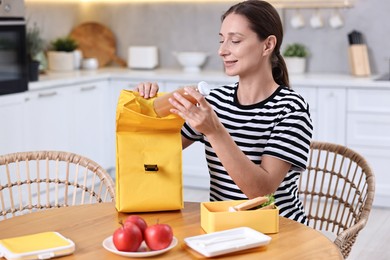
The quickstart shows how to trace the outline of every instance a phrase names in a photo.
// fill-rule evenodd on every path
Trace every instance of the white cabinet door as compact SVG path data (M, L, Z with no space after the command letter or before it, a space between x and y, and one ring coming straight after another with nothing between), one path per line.
M318 140L323 141L331 142L343 145L347 144L346 143L346 89L340 88L318 88L318 95L317 99L318 101L317 108L318 106L317 121L317 134Z
M0 133L0 154L4 154L22 151L24 151L23 121L25 120L23 110L23 106L25 102L26 93L20 93L16 94L11 94L0 96L0 116L1 120Z
M358 152L362 154L372 168L375 176L376 186L374 205L383 207L390 207L390 176L388 170L388 166L390 159L390 101L390 90L378 89L366 88L368 89L349 89L348 94L348 109L347 140L347 144Z
M200 189L209 189L209 174L205 155L204 144L199 142L195 142L190 146L183 150L183 176L184 186L186 187Z
M70 116L73 109L74 102L72 101L71 88L67 87L62 87L43 90L27 92L26 96L27 96L25 107L25 119L23 124L26 141L26 150L59 150L70 151Z
M95 161L104 167L108 167L108 158L113 151L106 149L107 144L106 139L109 136L107 120L108 116L107 110L108 104L108 99L106 92L108 89L108 81L101 81L97 82L94 82L76 85L71 87L72 91L71 104L72 104L69 110L70 116L70 126L69 124L70 135L69 146L71 151L87 157Z
M390 150L390 101L390 90L368 89L350 89L348 92L348 115L347 138L347 144L384 147Z
M347 140L347 145L359 145L372 146L383 147L389 149L388 153L390 154L390 113L386 114L375 113L365 113L349 112L348 115Z
M358 145L347 145L351 148L362 155L370 166L375 176L375 194L374 205L380 207L385 207L390 208L390 177L389 170L390 153L389 149L384 148L380 147L373 147Z

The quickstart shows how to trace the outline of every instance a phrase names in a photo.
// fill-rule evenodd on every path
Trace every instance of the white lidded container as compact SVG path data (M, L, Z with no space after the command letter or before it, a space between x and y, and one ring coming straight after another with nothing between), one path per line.
M67 255L72 254L75 250L75 243L71 240L65 237L59 233L52 231L36 233L33 234L3 239L0 240L0 257L4 257L5 259L12 260L16 259L20 260L27 259L48 259Z
M128 49L128 60L127 64L130 69L153 69L157 67L158 65L158 48L155 46L130 46Z

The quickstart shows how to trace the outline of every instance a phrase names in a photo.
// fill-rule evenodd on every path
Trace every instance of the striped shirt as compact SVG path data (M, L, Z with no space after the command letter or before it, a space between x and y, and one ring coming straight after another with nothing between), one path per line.
M263 101L252 105L240 105L237 98L238 82L233 86L225 86L213 89L207 99L224 126L238 146L253 163L260 165L263 155L269 155L291 163L291 168L274 194L275 198L275 203L278 207L280 215L306 224L306 218L301 201L299 199L297 181L301 173L306 167L312 133L312 125L309 112L309 106L301 96L292 89L280 86L270 97ZM200 141L205 144L205 151L210 177L210 201L248 199L231 178L216 155L206 137L192 128L189 124L185 123L182 129L182 135L188 139L195 141Z

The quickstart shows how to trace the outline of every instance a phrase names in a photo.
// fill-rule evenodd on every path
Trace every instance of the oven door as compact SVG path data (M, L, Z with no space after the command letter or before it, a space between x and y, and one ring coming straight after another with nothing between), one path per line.
M26 25L24 20L8 19L9 20L0 19L0 95L26 91L28 87L27 61L26 50Z

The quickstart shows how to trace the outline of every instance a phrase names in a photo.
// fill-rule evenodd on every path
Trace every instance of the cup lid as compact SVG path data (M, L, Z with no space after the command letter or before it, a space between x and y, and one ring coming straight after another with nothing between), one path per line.
M200 81L198 84L197 88L198 88L199 93L200 93L204 96L206 96L210 94L210 87L208 83L204 81Z

